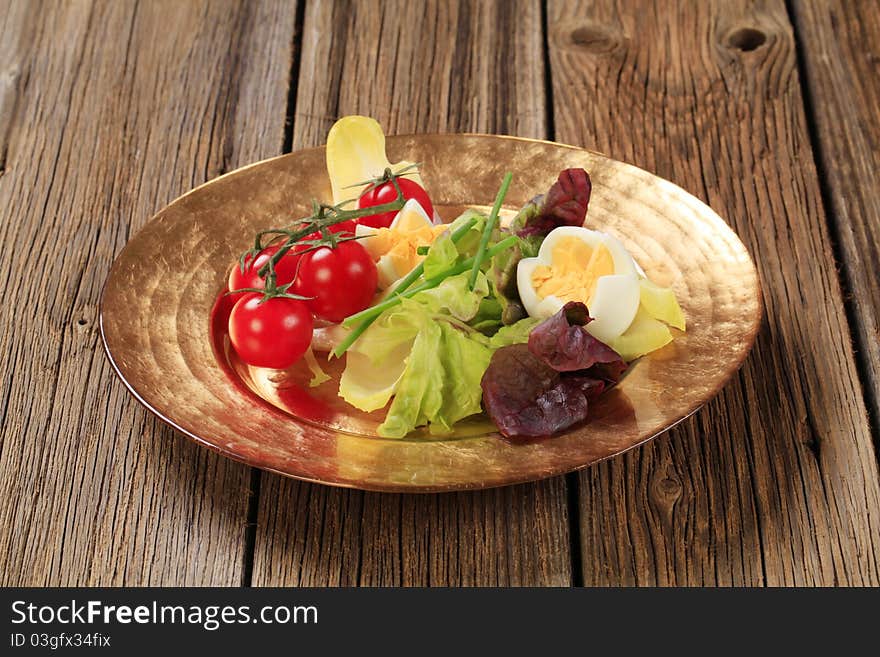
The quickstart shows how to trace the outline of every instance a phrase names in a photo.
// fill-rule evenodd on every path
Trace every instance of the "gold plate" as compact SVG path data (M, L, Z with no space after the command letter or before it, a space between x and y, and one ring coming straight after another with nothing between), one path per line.
M635 167L583 149L548 142L486 135L419 135L387 138L389 159L422 162L422 174L435 207L448 222L464 207L490 205L506 170L515 174L505 205L511 211L550 187L562 168L584 167L594 183L586 225L618 236L655 283L673 286L687 318L688 330L669 345L635 363L619 385L593 404L588 422L553 438L511 443L492 432L485 419L466 422L453 438L414 436L404 440L387 440L370 435L376 419L360 414L334 395L337 377L317 388L307 387L301 366L282 374L246 368L231 357L221 320L212 332L212 311L231 265L259 229L285 224L308 213L311 198L331 199L322 148L309 149L250 165L200 186L164 208L128 244L112 266L101 301L101 331L110 360L127 387L148 409L195 441L243 463L304 480L372 490L420 492L485 488L539 479L582 468L635 447L687 417L716 394L740 366L753 343L762 311L756 270L743 244L716 212L675 185Z

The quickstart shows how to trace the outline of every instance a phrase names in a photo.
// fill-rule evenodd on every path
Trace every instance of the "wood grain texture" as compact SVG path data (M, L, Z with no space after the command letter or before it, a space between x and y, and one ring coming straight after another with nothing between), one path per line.
M172 198L234 166L275 154L282 145L294 15L285 4L245 2L78 2L3 3L0 25L0 134L4 164L0 185L0 239L5 247L0 264L0 285L6 308L0 326L2 362L2 439L0 451L0 583L5 585L236 584L242 582L250 471L176 436L139 406L116 379L100 347L96 306L108 267L131 233Z
M359 113L375 116L389 134L410 132L481 131L543 137L546 133L539 6L536 2L328 2L308 3L292 141L294 149L323 143L330 125L341 115ZM330 489L263 474L252 579L255 585L414 585L569 584L571 573L565 479L559 478L535 484L475 493L416 496L385 495Z
M757 261L765 296L766 318L754 351L736 381L694 418L643 449L584 473L581 478L583 569L586 584L877 584L880 579L880 492L875 460L811 152L798 80L792 31L782 2L628 3L607 1L594 3L550 2L549 12L550 53L557 137L628 160L682 185L710 204L736 228ZM585 109L577 100L595 98Z
M263 474L253 556L246 537L251 472L175 435L137 405L114 376L100 349L96 306L111 259L155 210L192 187L241 164L277 154L283 144L296 3L238 1L0 2L0 241L0 291L5 301L0 331L0 585L237 584L247 580L252 556L254 584L570 584L880 584L880 485L863 396L877 411L879 289L873 266L878 254L878 23L876 3L791 2L819 147L812 153L792 28L782 1L671 3L647 0L547 1L549 71L545 71L539 1L308 2L290 143L297 148L321 143L335 118L353 111L377 116L389 132L480 131L547 137L595 148L668 177L708 202L735 227L756 257L765 293L766 320L753 355L734 384L690 421L636 452L583 472L572 491L563 478L500 490L432 496L383 495L330 489ZM836 239L854 323L848 326L831 245ZM578 495L577 554L571 559L567 495ZM826 218L813 156L817 154L831 212ZM865 377L859 382L850 334L856 335ZM545 104L545 82L551 83L553 107Z
M832 225L839 248L843 273L848 289L859 355L864 363L866 396L872 407L875 421L880 421L880 277L875 266L880 260L880 95L880 3L875 0L837 3L802 0L791 4L806 76L805 85L817 132L820 173L829 192Z
M599 2L550 2L547 10L556 138L584 145L644 167L679 184L705 200L734 226L756 259L765 295L766 319L754 351L736 381L694 418L642 449L584 472L580 478L582 564L585 584L876 584L880 581L880 490L877 467L816 176L798 78L793 34L783 2Z

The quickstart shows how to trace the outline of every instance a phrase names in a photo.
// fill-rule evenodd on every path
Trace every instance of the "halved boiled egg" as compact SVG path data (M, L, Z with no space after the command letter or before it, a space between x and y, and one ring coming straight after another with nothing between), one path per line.
M447 229L446 224L434 225L420 204L414 199L409 199L396 216L388 228L375 228L358 224L356 228L356 236L361 238L360 242L376 262L380 290L388 288L418 265L424 257L417 253L418 247L432 244L435 238Z
M635 262L621 242L610 234L575 226L565 226L554 229L546 236L536 257L520 260L517 270L517 281L520 297L527 312L533 317L544 319L558 312L567 301L578 301L585 303L593 320L585 328L597 339L608 342L618 337L632 324L640 304L639 274Z

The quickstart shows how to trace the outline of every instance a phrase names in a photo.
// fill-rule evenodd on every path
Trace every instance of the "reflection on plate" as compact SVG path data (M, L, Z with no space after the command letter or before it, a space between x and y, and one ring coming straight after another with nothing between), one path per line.
M361 413L336 396L340 366L326 365L331 380L311 389L308 370L301 365L282 373L251 368L238 361L227 345L223 300L218 301L230 263L245 249L253 232L307 214L310 198L330 196L321 149L306 150L248 166L201 186L163 209L131 240L112 267L102 298L101 327L107 353L125 384L150 410L197 442L245 463L305 480L374 490L425 491L482 488L533 480L577 469L626 451L674 425L714 396L741 364L753 342L762 312L756 270L740 240L711 209L673 184L637 168L582 149L540 141L481 135L425 135L388 138L389 156L419 162L437 211L448 221L465 207L490 205L505 170L513 171L515 182L505 204L512 210L551 185L560 169L579 166L589 170L594 186L586 225L618 236L654 282L673 287L687 318L688 330L669 345L635 363L617 388L594 403L588 422L553 438L521 442L503 441L483 417L462 423L453 436L413 435L404 440L383 440L373 434L384 412Z

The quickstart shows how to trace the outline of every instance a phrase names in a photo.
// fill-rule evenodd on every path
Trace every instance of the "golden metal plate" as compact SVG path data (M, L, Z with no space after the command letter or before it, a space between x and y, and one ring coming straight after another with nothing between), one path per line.
M151 411L196 442L244 463L304 480L372 490L420 492L485 488L539 479L582 468L635 447L687 417L717 393L740 366L754 341L761 315L761 299L756 270L742 242L715 212L679 187L642 170L583 149L542 141L483 135L419 135L387 138L390 161L406 160L422 162L422 174L438 212L448 221L466 206L489 206L506 170L515 174L505 205L511 211L550 187L561 169L580 166L588 170L594 183L586 225L618 235L654 282L674 287L689 327L668 346L636 362L618 386L593 404L588 422L555 438L513 443L499 437L484 418L464 423L454 437L440 438L416 434L404 440L383 440L372 433L381 414L361 414L337 397L338 366L331 381L310 389L302 366L285 373L247 369L230 353L221 315L211 315L231 264L251 243L253 232L308 214L310 198L331 198L322 148L301 151L245 167L198 187L159 212L126 246L111 269L102 297L101 330L108 356L127 387Z

